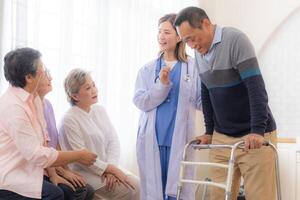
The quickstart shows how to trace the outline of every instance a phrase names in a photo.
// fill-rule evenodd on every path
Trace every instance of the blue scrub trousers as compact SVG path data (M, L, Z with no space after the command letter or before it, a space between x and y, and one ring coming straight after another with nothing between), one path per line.
M169 161L171 147L167 146L159 146L160 156L161 167L162 183L163 188L164 200L176 200L176 198L174 197L167 196L165 193L166 186L167 180L168 171Z

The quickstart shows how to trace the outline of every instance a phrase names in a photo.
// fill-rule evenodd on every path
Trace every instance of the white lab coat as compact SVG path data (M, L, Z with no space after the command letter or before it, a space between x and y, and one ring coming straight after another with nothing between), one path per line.
M138 74L135 87L134 103L142 112L139 120L137 142L137 157L140 175L141 189L141 200L163 200L161 177L160 157L155 130L156 109L166 98L172 86L167 86L162 84L159 79L154 83L157 58L141 68ZM179 162L182 160L183 150L186 143L195 138L195 119L196 109L201 109L201 84L197 69L196 69L193 58L188 58L188 69L190 77L190 81L184 80L187 73L187 67L186 63L182 63L180 88L178 102L177 112L171 148L168 175L166 189L166 194L175 197L176 195L180 166ZM194 199L195 195L195 187L190 185L187 188L185 184L181 195L181 199L188 200ZM191 167L187 169L186 177L191 178L195 176L195 170ZM190 151L188 155L189 159L193 159L193 151Z

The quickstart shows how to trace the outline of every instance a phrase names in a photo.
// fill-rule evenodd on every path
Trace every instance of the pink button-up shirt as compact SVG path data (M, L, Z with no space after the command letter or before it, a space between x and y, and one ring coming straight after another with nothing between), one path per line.
M40 118L42 105L38 104L42 102L36 100L32 101L30 94L21 88L9 87L0 99L0 189L9 190L24 196L34 198L41 198L42 185L43 181L43 172L45 168L53 164L57 158L58 152L52 148L48 148L43 146L47 140L47 134L43 125L43 119Z

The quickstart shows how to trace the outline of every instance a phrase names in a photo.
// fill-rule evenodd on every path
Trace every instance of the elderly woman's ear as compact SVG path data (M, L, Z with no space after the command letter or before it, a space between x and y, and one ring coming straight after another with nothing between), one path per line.
M32 83L33 81L33 77L34 79L33 75L29 74L25 76L26 83Z
M79 102L78 98L77 98L76 94L74 94L70 97L75 101L73 102Z

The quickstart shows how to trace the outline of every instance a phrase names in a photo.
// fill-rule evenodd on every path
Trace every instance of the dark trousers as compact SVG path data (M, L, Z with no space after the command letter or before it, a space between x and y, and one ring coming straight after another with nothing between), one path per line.
M53 185L50 181L48 177L44 176L43 184L42 189L42 199L45 200L92 200L94 195L94 190L89 184L85 187L77 187L75 192L68 186L64 184L60 184L57 186ZM6 190L0 190L0 200L36 200L36 199L23 196L20 195L14 192Z
M73 189L67 185L63 184L58 184L58 188L61 189L64 195L64 200L92 200L94 195L94 189L89 185L84 186L86 187L76 187L74 192ZM49 179L48 177L44 176L44 180L52 184Z
M42 199L45 200L64 200L64 194L63 190L47 181L47 176L46 178L44 177L42 188ZM11 191L5 190L0 190L0 200L36 200L33 198L31 198L23 196Z
M73 191L68 185L62 184L58 184L58 187L61 188L64 193L64 199L67 200L92 200L94 195L94 189L89 185L84 186L86 187L75 187L76 191Z

